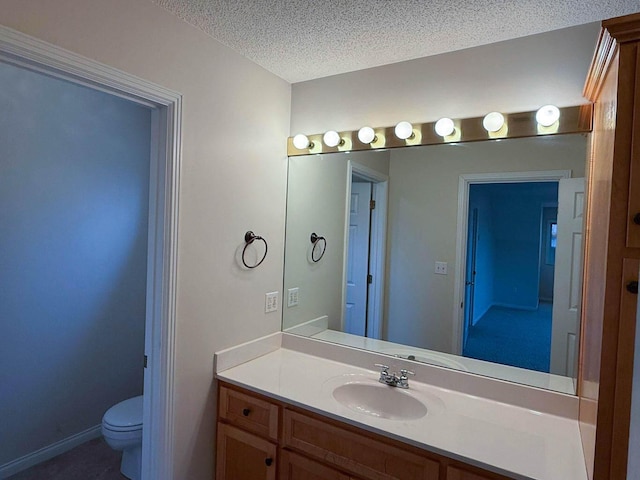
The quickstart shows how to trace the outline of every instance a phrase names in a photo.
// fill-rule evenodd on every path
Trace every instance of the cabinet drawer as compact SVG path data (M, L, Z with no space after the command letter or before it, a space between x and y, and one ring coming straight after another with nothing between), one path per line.
M350 480L349 476L337 470L328 467L302 456L286 450L282 450L279 455L279 480Z
M221 386L220 388L219 417L246 430L276 441L278 437L278 425L279 407L267 401Z
M355 475L372 480L439 480L439 462L431 459L422 457L385 443L290 410L284 409L284 433L283 446L291 448L323 461Z

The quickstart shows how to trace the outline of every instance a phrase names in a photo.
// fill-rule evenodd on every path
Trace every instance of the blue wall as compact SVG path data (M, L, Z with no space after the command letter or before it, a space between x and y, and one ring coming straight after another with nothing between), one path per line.
M539 290L541 234L541 218L543 205L557 203L557 182L530 182L529 183L475 184L470 186L469 205L478 208L480 233L478 242L476 288L474 316L475 322L492 305L501 305L526 309L534 309L538 307Z
M0 337L0 417L2 424L0 439L0 465L99 424L104 411L114 403L142 392L143 371L150 132L150 111L124 100L26 70L0 63L0 270L0 315L2 330Z

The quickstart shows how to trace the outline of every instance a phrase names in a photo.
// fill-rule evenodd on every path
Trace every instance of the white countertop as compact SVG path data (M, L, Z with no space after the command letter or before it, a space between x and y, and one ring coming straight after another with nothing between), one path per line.
M377 382L378 372L283 348L278 349L217 373L218 379L404 442L499 473L520 479L557 480L587 480L577 420L531 410L410 380L410 389L404 392L422 400L429 410L426 416L416 420L389 420L354 411L336 401L332 396L332 389L341 382L340 376L352 375L363 381Z

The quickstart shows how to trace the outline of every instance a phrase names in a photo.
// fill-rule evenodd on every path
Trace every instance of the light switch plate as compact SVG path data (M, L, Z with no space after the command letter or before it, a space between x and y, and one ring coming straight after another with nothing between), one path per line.
M293 307L298 305L299 303L299 287L296 287L288 289L287 294L288 292L287 303L287 307Z
M280 293L276 291L274 292L270 292L265 294L265 313L277 312L278 308L278 293Z
M438 274L443 275L447 275L447 262L440 262L436 261L435 264L435 273Z

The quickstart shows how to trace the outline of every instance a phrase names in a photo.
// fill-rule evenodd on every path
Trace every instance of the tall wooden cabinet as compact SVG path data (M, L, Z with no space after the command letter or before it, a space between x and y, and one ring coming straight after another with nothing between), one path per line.
M588 200L585 233L585 257L580 370L579 374L580 418L581 434L589 477L593 480L623 480L627 478L627 459L633 368L638 272L640 265L640 13L605 21L585 86L585 97L594 103L594 119L588 168Z

